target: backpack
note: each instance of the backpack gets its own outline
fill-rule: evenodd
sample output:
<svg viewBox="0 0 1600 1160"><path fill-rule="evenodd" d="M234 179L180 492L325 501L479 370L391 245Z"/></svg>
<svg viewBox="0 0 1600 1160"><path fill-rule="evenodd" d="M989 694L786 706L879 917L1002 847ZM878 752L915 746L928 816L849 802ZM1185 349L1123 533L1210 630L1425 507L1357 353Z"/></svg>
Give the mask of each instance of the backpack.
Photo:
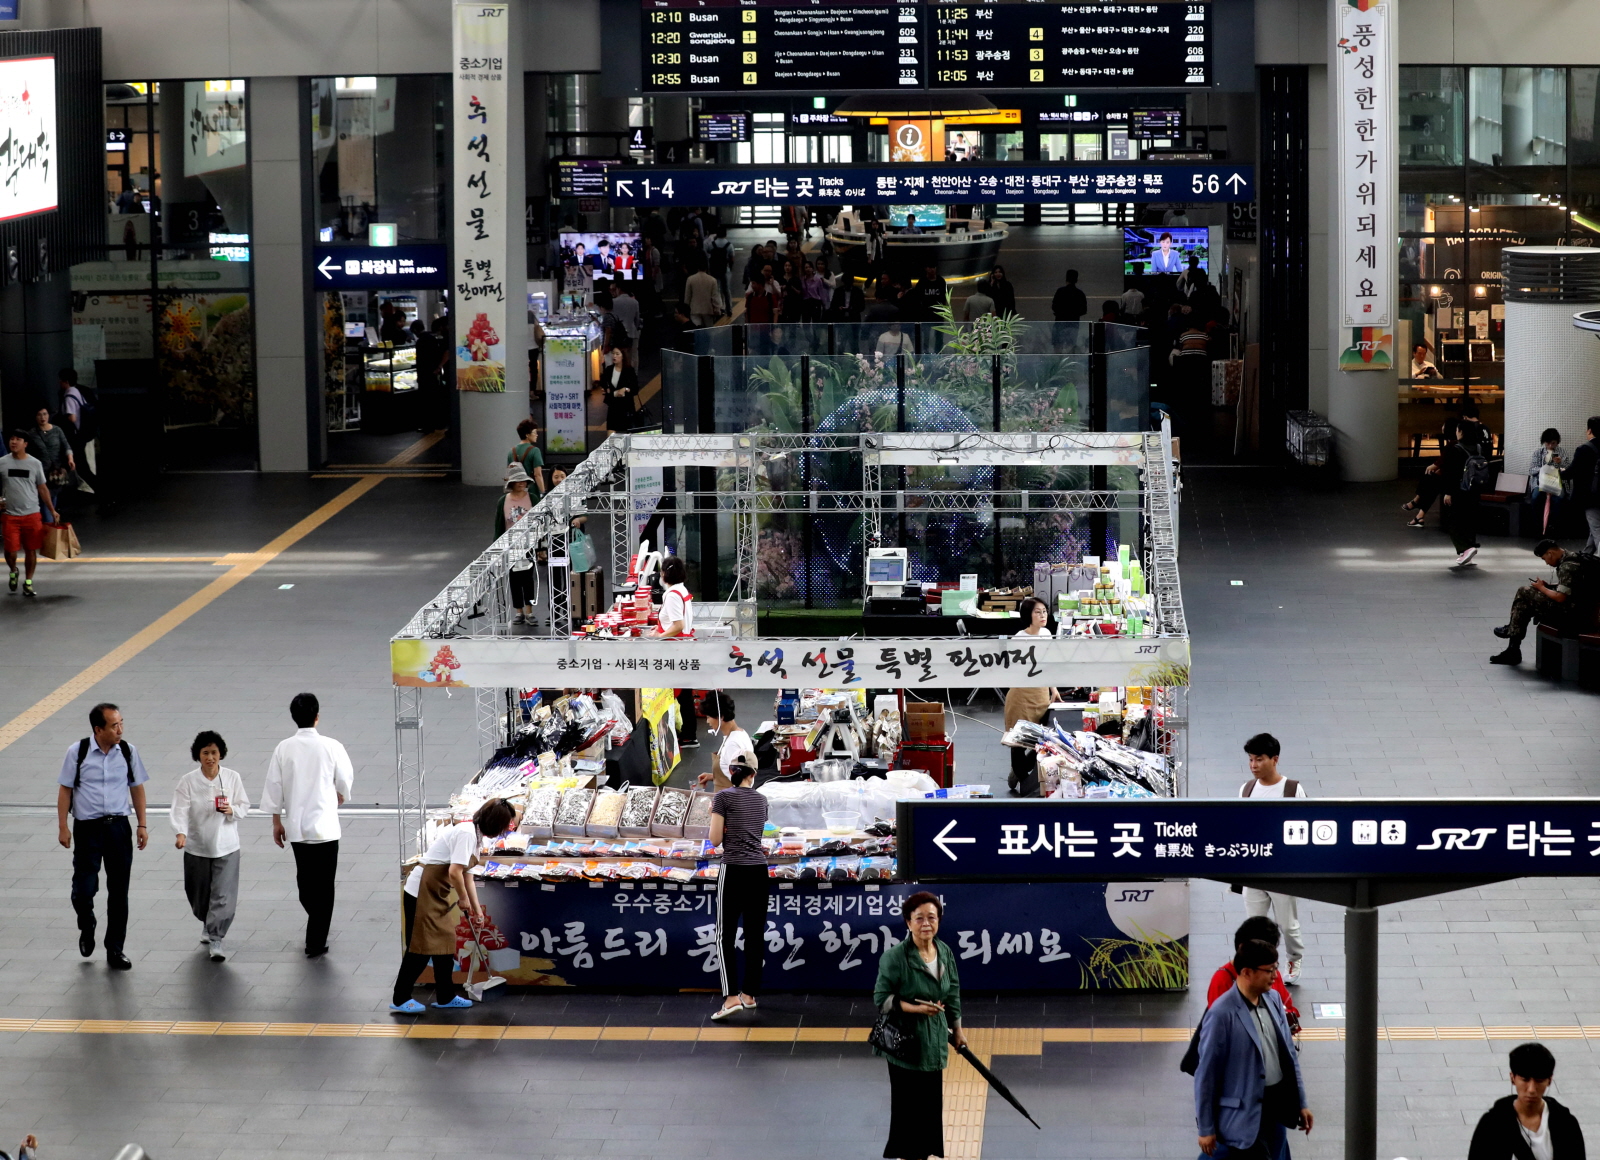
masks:
<svg viewBox="0 0 1600 1160"><path fill-rule="evenodd" d="M724 239L715 239L712 243L709 250L708 272L719 279L730 269L732 246Z"/></svg>
<svg viewBox="0 0 1600 1160"><path fill-rule="evenodd" d="M1299 782L1294 779L1285 779L1284 799L1298 797ZM1242 786L1241 797L1247 798L1252 796L1254 787L1258 782L1253 778Z"/></svg>
<svg viewBox="0 0 1600 1160"><path fill-rule="evenodd" d="M77 753L75 775L72 789L74 796L81 783L82 768L91 744L91 738L85 737L80 740ZM135 785L135 777L132 751L129 743L124 740L117 743L126 764L128 785L131 790ZM67 812L71 813L72 804L69 800Z"/></svg>
<svg viewBox="0 0 1600 1160"><path fill-rule="evenodd" d="M72 388L78 392L81 400L77 425L77 434L79 438L85 439L93 437L98 432L98 389L75 383ZM66 413L64 398L62 412Z"/></svg>
<svg viewBox="0 0 1600 1160"><path fill-rule="evenodd" d="M1465 437L1459 441L1465 456L1460 484L1460 490L1465 493L1480 493L1487 488L1490 481L1490 468L1486 445L1482 438L1481 427L1470 442Z"/></svg>

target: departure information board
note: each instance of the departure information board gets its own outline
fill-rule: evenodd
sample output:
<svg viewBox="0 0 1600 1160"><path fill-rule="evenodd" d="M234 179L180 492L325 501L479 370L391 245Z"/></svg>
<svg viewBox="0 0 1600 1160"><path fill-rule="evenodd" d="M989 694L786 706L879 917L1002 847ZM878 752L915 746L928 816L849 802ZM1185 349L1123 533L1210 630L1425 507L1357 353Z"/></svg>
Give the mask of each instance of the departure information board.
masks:
<svg viewBox="0 0 1600 1160"><path fill-rule="evenodd" d="M964 2L931 4L928 8L929 88L1076 89L1103 87L1164 88L1210 84L1209 5L1201 2L1039 4L1030 2Z"/></svg>
<svg viewBox="0 0 1600 1160"><path fill-rule="evenodd" d="M1152 0L1146 3L1099 2L1041 3L1036 0L642 0L643 91L650 93L699 92L853 92L919 89L1046 90L1104 88L1186 88L1211 84L1211 16L1209 0Z"/></svg>
<svg viewBox="0 0 1600 1160"><path fill-rule="evenodd" d="M922 13L919 4L890 0L643 0L643 92L652 93L719 91L808 91L849 92L921 87L923 82Z"/></svg>

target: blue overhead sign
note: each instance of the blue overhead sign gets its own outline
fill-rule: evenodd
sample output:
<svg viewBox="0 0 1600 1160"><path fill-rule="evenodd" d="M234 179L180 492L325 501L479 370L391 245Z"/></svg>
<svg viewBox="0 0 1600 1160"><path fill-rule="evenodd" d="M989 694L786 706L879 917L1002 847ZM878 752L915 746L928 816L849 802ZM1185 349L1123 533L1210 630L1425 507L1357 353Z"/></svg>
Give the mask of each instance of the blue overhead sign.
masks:
<svg viewBox="0 0 1600 1160"><path fill-rule="evenodd" d="M1234 881L1293 878L1491 880L1536 876L1579 876L1600 873L1600 798L1448 799L1380 799L1304 800L909 801L899 803L898 874L913 881L998 880L1115 880L1201 877Z"/></svg>
<svg viewBox="0 0 1600 1160"><path fill-rule="evenodd" d="M607 196L613 206L681 204L698 206L796 203L812 205L915 202L949 204L999 201L1050 204L1115 201L1246 202L1255 199L1252 165L1198 162L1187 164L986 164L968 163L864 166L816 165L713 167L635 167L612 169L606 174Z"/></svg>
<svg viewBox="0 0 1600 1160"><path fill-rule="evenodd" d="M423 244L388 247L354 246L317 246L313 248L313 284L316 289L325 290L447 288L450 283L448 246Z"/></svg>

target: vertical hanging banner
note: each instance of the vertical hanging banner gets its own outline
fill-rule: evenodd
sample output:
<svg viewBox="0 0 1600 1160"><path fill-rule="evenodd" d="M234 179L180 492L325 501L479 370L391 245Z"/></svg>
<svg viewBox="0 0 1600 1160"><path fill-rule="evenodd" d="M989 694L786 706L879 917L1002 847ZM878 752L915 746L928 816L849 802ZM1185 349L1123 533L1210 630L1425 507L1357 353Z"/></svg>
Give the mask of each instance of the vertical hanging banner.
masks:
<svg viewBox="0 0 1600 1160"><path fill-rule="evenodd" d="M1393 346L1396 304L1396 218L1398 193L1397 122L1396 0L1333 0L1335 41L1330 69L1335 89L1337 200L1337 258L1340 325L1348 340L1338 359L1340 371L1391 370L1396 364Z"/></svg>
<svg viewBox="0 0 1600 1160"><path fill-rule="evenodd" d="M504 4L467 3L457 0L453 5L453 147L455 154L453 193L455 264L452 277L456 380L459 391L505 392L506 366L502 336L508 327L505 261L507 231L513 226L507 196L507 155L511 128L508 97L509 8ZM515 226L520 231L522 207L517 205Z"/></svg>
<svg viewBox="0 0 1600 1160"><path fill-rule="evenodd" d="M544 374L546 406L546 449L552 452L584 454L587 450L586 398L589 384L589 363L588 344L580 337L551 337L546 340L541 361Z"/></svg>

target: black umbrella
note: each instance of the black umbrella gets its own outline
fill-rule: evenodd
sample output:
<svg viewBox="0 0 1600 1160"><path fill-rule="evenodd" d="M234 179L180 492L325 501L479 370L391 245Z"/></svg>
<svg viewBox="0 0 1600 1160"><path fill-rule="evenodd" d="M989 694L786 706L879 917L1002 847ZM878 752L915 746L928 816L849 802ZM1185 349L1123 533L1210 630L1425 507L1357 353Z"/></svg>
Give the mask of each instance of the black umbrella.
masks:
<svg viewBox="0 0 1600 1160"><path fill-rule="evenodd" d="M979 1073L989 1086L1006 1100L1021 1114L1038 1129L1042 1129L1019 1101L1011 1092L1005 1083L1001 1080L973 1054L970 1048L962 1044L956 1044L952 1035L951 1043L957 1052Z"/></svg>

